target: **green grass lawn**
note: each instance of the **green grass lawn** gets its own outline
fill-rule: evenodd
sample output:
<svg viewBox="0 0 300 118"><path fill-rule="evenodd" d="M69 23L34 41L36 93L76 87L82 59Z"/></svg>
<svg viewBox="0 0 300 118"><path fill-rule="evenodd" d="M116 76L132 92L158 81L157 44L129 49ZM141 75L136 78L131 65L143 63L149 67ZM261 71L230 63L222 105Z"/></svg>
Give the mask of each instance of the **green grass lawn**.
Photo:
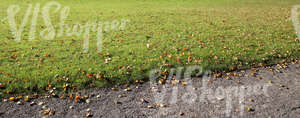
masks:
<svg viewBox="0 0 300 118"><path fill-rule="evenodd" d="M153 69L168 69L174 67L193 65L199 65L205 68L216 72L236 70L277 63L283 60L299 59L299 43L290 19L291 6L300 4L300 0L57 0L61 5L70 7L70 14L65 23L70 25L78 23L83 24L89 21L109 21L125 19L131 19L123 31L109 31L104 33L102 52L98 53L96 43L96 33L92 34L88 53L84 53L82 37L72 36L66 36L49 40L38 37L32 41L28 41L29 23L25 27L21 42L14 41L7 20L0 23L0 82L5 86L0 88L0 92L7 95L23 93L43 92L50 86L56 86L57 89L76 90L84 88L97 87L120 84L148 78L147 73ZM19 5L21 9L16 18L19 26L27 9L28 4L40 3L42 8L49 0L0 0L0 19L7 16L6 10L11 5ZM37 32L41 31L45 25L39 15L37 26ZM59 13L51 14L52 24L58 24L59 18Z"/></svg>

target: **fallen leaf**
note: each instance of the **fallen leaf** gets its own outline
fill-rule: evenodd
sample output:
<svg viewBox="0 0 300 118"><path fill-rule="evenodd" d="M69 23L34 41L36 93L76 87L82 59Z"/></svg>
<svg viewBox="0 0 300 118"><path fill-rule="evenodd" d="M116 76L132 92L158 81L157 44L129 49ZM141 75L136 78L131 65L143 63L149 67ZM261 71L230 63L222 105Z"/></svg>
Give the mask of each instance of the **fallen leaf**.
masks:
<svg viewBox="0 0 300 118"><path fill-rule="evenodd" d="M116 100L114 100L114 104L119 104L121 103Z"/></svg>
<svg viewBox="0 0 300 118"><path fill-rule="evenodd" d="M151 108L153 108L153 106L149 105L146 107L150 109Z"/></svg>
<svg viewBox="0 0 300 118"><path fill-rule="evenodd" d="M30 97L29 96L25 96L24 99L25 102L29 102L30 101Z"/></svg>
<svg viewBox="0 0 300 118"><path fill-rule="evenodd" d="M114 91L117 91L117 88L110 88Z"/></svg>
<svg viewBox="0 0 300 118"><path fill-rule="evenodd" d="M255 110L252 108L248 107L247 110L249 112L253 112Z"/></svg>
<svg viewBox="0 0 300 118"><path fill-rule="evenodd" d="M10 97L9 100L11 101L15 101L15 97Z"/></svg>
<svg viewBox="0 0 300 118"><path fill-rule="evenodd" d="M46 52L45 57L51 57L51 55L47 53Z"/></svg>
<svg viewBox="0 0 300 118"><path fill-rule="evenodd" d="M75 102L78 102L80 99L80 97L78 96L75 97Z"/></svg>
<svg viewBox="0 0 300 118"><path fill-rule="evenodd" d="M20 100L19 102L18 100L17 105L23 105L23 104Z"/></svg>
<svg viewBox="0 0 300 118"><path fill-rule="evenodd" d="M92 117L92 114L89 112L85 114L85 117L87 117L85 118Z"/></svg>
<svg viewBox="0 0 300 118"><path fill-rule="evenodd" d="M186 86L188 83L184 81L182 81L181 84L182 86Z"/></svg>
<svg viewBox="0 0 300 118"><path fill-rule="evenodd" d="M123 91L132 91L132 89L131 88L127 88Z"/></svg>
<svg viewBox="0 0 300 118"><path fill-rule="evenodd" d="M17 58L17 54L14 54L10 56L12 59L16 59Z"/></svg>
<svg viewBox="0 0 300 118"><path fill-rule="evenodd" d="M6 86L4 84L0 83L0 88L4 88Z"/></svg>

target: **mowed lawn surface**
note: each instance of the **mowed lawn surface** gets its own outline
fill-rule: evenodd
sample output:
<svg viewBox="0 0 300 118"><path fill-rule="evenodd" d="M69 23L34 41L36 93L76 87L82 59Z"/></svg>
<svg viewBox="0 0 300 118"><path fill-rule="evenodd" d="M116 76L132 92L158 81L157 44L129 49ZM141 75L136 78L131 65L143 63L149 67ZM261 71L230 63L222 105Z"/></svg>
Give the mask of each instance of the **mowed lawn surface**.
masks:
<svg viewBox="0 0 300 118"><path fill-rule="evenodd" d="M84 24L89 21L109 21L125 19L131 20L122 31L104 31L102 52L98 53L96 43L96 34L92 32L88 54L83 51L83 36L65 36L51 40L40 38L37 34L46 27L39 13L36 33L37 37L32 41L27 40L32 16L27 24L23 33L21 42L14 41L7 20L0 23L0 71L1 95L37 92L41 92L55 86L58 90L75 90L86 88L120 84L148 78L148 72L153 69L160 69L167 72L171 67L186 67L190 65L200 65L205 69L217 72L237 70L277 63L294 59L299 59L299 42L295 33L290 17L292 5L300 4L299 0L178 0L57 0L61 5L70 7L70 14L65 22L69 25L78 24ZM42 8L49 0L0 0L0 19L5 18L7 9L11 5L19 5L21 9L16 18L19 27L29 4L40 3ZM54 25L59 23L60 16L59 11L55 13L51 12L51 21Z"/></svg>

